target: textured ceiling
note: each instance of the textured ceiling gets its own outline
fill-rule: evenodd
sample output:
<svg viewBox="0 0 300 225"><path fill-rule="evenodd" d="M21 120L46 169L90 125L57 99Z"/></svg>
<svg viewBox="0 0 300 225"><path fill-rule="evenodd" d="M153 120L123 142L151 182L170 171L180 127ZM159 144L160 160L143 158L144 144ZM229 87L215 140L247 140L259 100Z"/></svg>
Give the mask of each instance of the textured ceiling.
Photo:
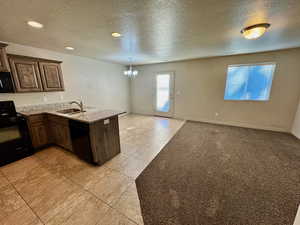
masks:
<svg viewBox="0 0 300 225"><path fill-rule="evenodd" d="M128 64L130 59L136 64L142 64L204 57L256 52L295 47L300 47L300 0L0 0L0 40L54 50L67 53L121 63ZM268 22L272 25L264 36L257 40L246 40L241 36L240 31L243 27L262 22ZM35 20L44 24L44 29L35 29L26 25L27 20ZM110 35L114 30L123 34L122 38L114 39ZM72 52L65 50L64 46L72 46L77 49Z"/></svg>

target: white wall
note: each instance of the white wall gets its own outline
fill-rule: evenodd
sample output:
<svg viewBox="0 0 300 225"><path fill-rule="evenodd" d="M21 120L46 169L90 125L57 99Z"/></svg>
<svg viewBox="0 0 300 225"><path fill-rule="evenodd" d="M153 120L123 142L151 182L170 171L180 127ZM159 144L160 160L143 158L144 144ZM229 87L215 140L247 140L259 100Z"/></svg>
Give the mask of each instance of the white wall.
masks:
<svg viewBox="0 0 300 225"><path fill-rule="evenodd" d="M144 114L154 114L153 107L153 91L154 77L157 72L168 71L175 71L175 117L199 121L203 121L256 128L285 131L291 131L291 129L298 103L300 94L300 49L287 50L264 53L209 58L168 63L138 66L139 74L131 83L132 112ZM224 92L226 80L227 66L231 64L237 64L258 63L261 62L277 62L271 93L270 100L265 102L243 101L224 101Z"/></svg>
<svg viewBox="0 0 300 225"><path fill-rule="evenodd" d="M292 129L292 133L297 137L300 139L300 100L298 106L298 107L295 117Z"/></svg>
<svg viewBox="0 0 300 225"><path fill-rule="evenodd" d="M63 61L62 66L65 88L65 92L50 92L19 94L0 94L0 100L14 100L17 106L32 104L48 103L73 100L82 98L85 104L91 106L95 106L104 109L119 109L128 111L130 110L129 81L123 74L124 66L117 64L109 63L82 57L63 54L43 49L36 48L14 44L10 44L7 48L7 53L57 60Z"/></svg>

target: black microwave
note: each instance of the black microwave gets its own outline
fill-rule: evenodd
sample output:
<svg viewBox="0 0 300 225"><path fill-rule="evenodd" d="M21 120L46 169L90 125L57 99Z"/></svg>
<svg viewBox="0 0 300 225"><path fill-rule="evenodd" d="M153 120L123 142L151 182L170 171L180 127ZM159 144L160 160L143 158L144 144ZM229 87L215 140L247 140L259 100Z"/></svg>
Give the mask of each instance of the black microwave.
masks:
<svg viewBox="0 0 300 225"><path fill-rule="evenodd" d="M14 92L14 88L11 74L10 72L0 72L0 93L12 93Z"/></svg>

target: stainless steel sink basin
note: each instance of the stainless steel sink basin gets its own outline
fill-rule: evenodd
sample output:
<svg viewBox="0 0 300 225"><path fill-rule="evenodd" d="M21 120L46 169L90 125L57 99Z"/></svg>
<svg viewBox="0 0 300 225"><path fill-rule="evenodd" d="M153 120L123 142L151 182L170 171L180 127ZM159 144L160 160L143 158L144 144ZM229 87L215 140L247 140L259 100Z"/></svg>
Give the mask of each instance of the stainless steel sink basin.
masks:
<svg viewBox="0 0 300 225"><path fill-rule="evenodd" d="M81 113L81 110L79 109L73 108L69 108L71 109L67 109L56 111L59 113L71 115L74 114ZM85 112L84 110L83 112Z"/></svg>

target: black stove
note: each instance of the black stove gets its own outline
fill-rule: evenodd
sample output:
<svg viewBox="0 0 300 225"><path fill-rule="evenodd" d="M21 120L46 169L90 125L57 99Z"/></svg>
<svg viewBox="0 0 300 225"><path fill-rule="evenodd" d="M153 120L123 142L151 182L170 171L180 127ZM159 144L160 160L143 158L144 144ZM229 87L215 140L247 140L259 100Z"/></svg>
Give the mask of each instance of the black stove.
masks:
<svg viewBox="0 0 300 225"><path fill-rule="evenodd" d="M1 166L33 154L33 150L26 120L26 118L16 112L15 106L13 101L0 101L0 166Z"/></svg>

